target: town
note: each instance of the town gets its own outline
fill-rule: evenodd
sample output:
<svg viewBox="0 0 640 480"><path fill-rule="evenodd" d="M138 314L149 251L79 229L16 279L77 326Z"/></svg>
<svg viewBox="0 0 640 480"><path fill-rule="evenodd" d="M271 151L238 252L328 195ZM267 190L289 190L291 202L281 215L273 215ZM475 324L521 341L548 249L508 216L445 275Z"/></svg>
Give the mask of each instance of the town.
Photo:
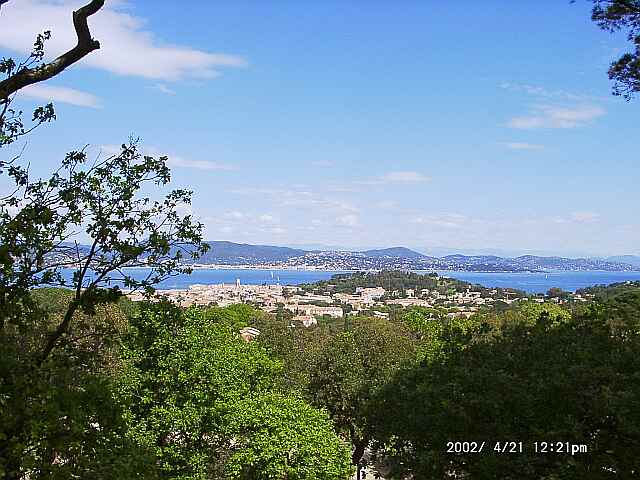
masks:
<svg viewBox="0 0 640 480"><path fill-rule="evenodd" d="M350 315L365 315L388 319L391 308L419 307L445 309L449 318L469 317L483 308L491 308L500 302L505 305L528 300L541 303L548 300L560 303L570 301L580 302L589 300L588 295L566 292L561 295L530 295L514 289L490 289L436 276L435 288L416 288L386 289L381 286L355 286L348 293L331 281L299 286L275 284L243 285L238 278L234 284L213 284L209 285L195 284L186 289L157 290L157 298L164 297L183 307L194 305L214 305L222 307L241 303L250 304L269 313L284 311L292 315L292 319L307 327L317 324L318 317L341 318ZM127 295L134 301L144 300L142 292L132 292ZM339 275L333 278L351 278L353 274ZM445 288L444 292L442 286L452 285L456 288ZM391 272L397 275L401 272Z"/></svg>

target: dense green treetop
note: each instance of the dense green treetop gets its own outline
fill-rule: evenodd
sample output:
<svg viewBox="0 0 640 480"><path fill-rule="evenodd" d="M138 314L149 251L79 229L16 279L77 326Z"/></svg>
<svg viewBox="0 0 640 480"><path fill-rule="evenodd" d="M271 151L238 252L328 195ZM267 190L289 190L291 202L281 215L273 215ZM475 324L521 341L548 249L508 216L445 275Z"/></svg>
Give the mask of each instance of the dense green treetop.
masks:
<svg viewBox="0 0 640 480"><path fill-rule="evenodd" d="M617 60L612 63L608 72L610 79L614 81L613 94L622 96L629 100L640 91L640 0L594 0L594 6L592 12L592 19L602 29L610 32L625 31L628 39L631 44L631 51L625 53Z"/></svg>
<svg viewBox="0 0 640 480"><path fill-rule="evenodd" d="M496 297L501 298L505 292L526 296L524 292L515 289L489 288L450 278L440 276L436 273L421 274L403 271L382 271L373 273L367 272L358 272L334 275L331 279L301 286L305 291L321 293L327 292L342 293L355 293L356 289L360 287L366 288L383 287L388 293L397 292L402 296L408 288L419 292L423 289L434 290L444 294L450 294L458 292L472 291L487 294L492 291L497 291Z"/></svg>
<svg viewBox="0 0 640 480"><path fill-rule="evenodd" d="M127 479L143 475L147 478L153 478L153 453L131 441L127 436L122 407L113 397L122 363L118 350L119 338L127 329L127 314L136 308L124 299L116 304L98 305L91 314L77 312L63 344L53 352L40 368L33 369L33 359L39 356L42 344L51 328L62 320L74 293L65 289L42 289L33 291L33 298L38 307L39 317L15 335L0 334L0 460L0 479L34 478L68 479L73 478L101 479L117 477Z"/></svg>
<svg viewBox="0 0 640 480"><path fill-rule="evenodd" d="M251 308L207 309L181 309L166 303L143 306L131 320L131 334L126 338L124 358L128 365L121 377L120 399L129 408L126 417L130 437L142 448L152 448L158 460L162 478L210 478L251 479L284 478L310 480L314 478L345 479L350 474L349 455L346 446L334 433L326 413L312 408L301 399L289 396L282 390L282 362L270 356L258 342L244 342L236 330L238 321L249 323L254 312Z"/></svg>
<svg viewBox="0 0 640 480"><path fill-rule="evenodd" d="M277 394L272 394L245 399L233 405L227 418L226 433L235 441L225 469L229 478L248 480L289 479L294 480L315 480L319 478L330 480L344 480L350 476L352 469L349 452L344 443L337 437L325 412L314 408L301 399Z"/></svg>
<svg viewBox="0 0 640 480"><path fill-rule="evenodd" d="M640 339L634 326L621 322L612 329L610 305L592 306L581 313L570 314L554 304L542 305L531 304L473 332L464 348L450 348L448 356L440 356L439 361L426 361L410 370L403 370L380 392L378 406L371 410L371 424L382 429L374 434L383 448L385 461L395 469L397 475L411 473L417 478L443 478L447 473L476 479L605 478L603 471L615 472L615 478L627 478L640 468L637 453L640 449L639 382ZM587 445L588 455L543 455L533 451L535 441L561 441ZM484 454L447 453L446 444L450 441L486 441ZM525 452L511 455L492 453L496 441L524 441ZM440 330L435 329L435 338L446 344ZM640 311L640 302L636 300L633 308Z"/></svg>

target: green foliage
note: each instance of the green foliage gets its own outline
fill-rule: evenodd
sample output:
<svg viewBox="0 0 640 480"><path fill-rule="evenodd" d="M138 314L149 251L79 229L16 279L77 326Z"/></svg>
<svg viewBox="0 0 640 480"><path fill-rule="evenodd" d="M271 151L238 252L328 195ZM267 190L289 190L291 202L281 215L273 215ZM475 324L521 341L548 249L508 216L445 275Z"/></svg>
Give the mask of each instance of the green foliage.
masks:
<svg viewBox="0 0 640 480"><path fill-rule="evenodd" d="M276 317L268 315L263 315L255 318L251 325L260 330L261 333L256 340L267 349L271 355L282 360L283 364L283 382L288 391L303 392L307 387L309 379L309 366L316 353L322 349L331 336L330 330L319 325L314 327L306 328L300 324L295 324L290 320L282 320Z"/></svg>
<svg viewBox="0 0 640 480"><path fill-rule="evenodd" d="M138 194L147 184L164 186L171 180L165 157L157 159L139 154L135 144L123 145L121 153L88 166L85 152L70 152L60 167L48 180L32 180L10 172L21 195L21 200L14 194L5 204L19 209L15 215L0 207L0 330L8 323L21 324L34 317L31 288L41 285L67 285L60 269L67 267L76 267L72 282L74 296L63 319L53 330L36 363L41 363L51 352L69 328L74 313L78 308L89 314L96 305L116 301L120 296L119 288L109 286L115 281L121 281L126 288L151 290L154 285L169 276L191 271L182 265L183 249L189 248L189 255L194 258L207 248L202 242L202 225L178 214L179 207L190 202L191 192L180 190L171 191L163 201L152 202ZM81 227L92 240L91 246L85 249L64 242L71 231ZM149 274L144 280L136 280L123 267L141 264L150 269Z"/></svg>
<svg viewBox="0 0 640 480"><path fill-rule="evenodd" d="M640 291L640 281L628 281L626 282L616 283L606 286L600 285L579 289L575 292L578 294L588 296L592 296L596 302L603 303L622 294Z"/></svg>
<svg viewBox="0 0 640 480"><path fill-rule="evenodd" d="M518 304L514 311L528 324L535 324L542 315L547 315L552 322L557 323L567 322L571 317L571 313L562 307L554 303L544 302L545 303L529 302L523 302Z"/></svg>
<svg viewBox="0 0 640 480"><path fill-rule="evenodd" d="M505 292L516 293L521 296L525 296L523 292L513 289L493 289L450 278L437 276L437 273L421 274L402 271L381 271L376 273L362 272L335 275L329 280L299 286L308 292L322 293L328 291L332 291L336 293L354 293L356 289L360 287L364 288L383 287L387 292L387 296L397 292L397 296L404 296L407 289L412 289L417 292L424 289L435 290L443 294L450 294L469 290L478 292L487 293L493 290L497 290L496 296L500 298Z"/></svg>
<svg viewBox="0 0 640 480"><path fill-rule="evenodd" d="M404 371L382 391L380 404L375 413L376 424L384 427L376 434L386 449L387 459L395 468L397 474L410 472L417 478L442 478L448 474L462 477L520 479L559 478L568 479L601 478L603 471L611 471L624 478L640 468L636 454L640 448L640 417L638 413L640 355L640 337L627 327L624 335L614 335L607 323L610 315L606 308L593 308L586 314L572 318L555 306L528 304L519 309L520 321L502 323L488 335L481 332L463 349L454 351L440 362L424 363L410 371ZM533 441L558 441L587 444L588 455L542 455L533 451ZM487 451L481 454L447 454L447 441L487 441ZM525 453L502 455L491 452L496 441L524 441ZM540 316L534 321L529 320L535 311Z"/></svg>
<svg viewBox="0 0 640 480"><path fill-rule="evenodd" d="M7 205L21 208L14 216L4 209L0 210L1 241L0 256L2 270L0 300L5 305L20 298L26 289L43 284L66 284L58 268L78 265L72 287L87 289L86 303L93 303L89 296L95 294L97 286L119 280L128 288L148 288L169 275L190 270L180 266L184 247L196 245L189 255L194 258L207 247L201 243L201 224L193 223L190 216L180 217L176 210L182 205L190 203L191 192L179 189L168 193L164 200L153 202L139 195L140 190L147 185L164 186L171 180L166 158L141 157L134 142L123 146L119 154L88 165L85 152L70 152L65 158L60 169L47 180L32 180L11 175L21 194L21 201L15 196L7 201ZM89 249L63 243L71 230L82 227L93 241ZM148 278L138 282L121 267L135 265L143 265L153 269Z"/></svg>
<svg viewBox="0 0 640 480"><path fill-rule="evenodd" d="M0 478L52 478L56 479L83 478L93 479L118 477L133 478L142 474L147 478L152 478L151 471L153 458L148 451L137 446L126 438L121 406L113 398L115 379L121 370L118 355L118 337L126 328L126 317L116 304L98 306L93 314L89 315L78 312L62 346L54 352L40 368L32 367L49 329L64 316L72 296L71 292L61 289L37 289L33 296L42 314L37 324L38 328L20 329L9 324L0 333L0 464Z"/></svg>
<svg viewBox="0 0 640 480"><path fill-rule="evenodd" d="M563 289L555 287L551 287L548 291L546 295L549 298L559 299L563 300L567 300L570 296L570 292L564 291Z"/></svg>
<svg viewBox="0 0 640 480"><path fill-rule="evenodd" d="M331 431L330 423L324 415L299 401L280 395L282 364L268 355L266 350L257 342L244 343L235 329L237 321L249 322L255 312L251 309L232 307L228 309L189 309L185 311L166 303L142 306L138 314L131 319L131 334L127 337L124 357L128 365L121 384L121 402L129 408L126 416L130 437L141 447L154 449L162 478L216 478L224 475L228 478L281 478L270 474L286 471L290 478L345 478L348 474L344 467L345 447ZM314 439L314 444L306 444L307 439Z"/></svg>
<svg viewBox="0 0 640 480"><path fill-rule="evenodd" d="M223 308L219 307L197 308L193 308L197 315L201 315L205 318L211 321L221 323L233 331L237 331L251 323L255 323L256 319L264 315L263 312L247 304L234 304Z"/></svg>
<svg viewBox="0 0 640 480"><path fill-rule="evenodd" d="M612 63L608 72L610 79L614 81L613 94L623 96L627 101L640 91L640 0L594 0L594 7L592 13L592 18L601 29L612 32L623 30L627 30L627 39L632 43L632 51L625 53L617 60Z"/></svg>
<svg viewBox="0 0 640 480"><path fill-rule="evenodd" d="M276 394L271 394L241 401L233 406L228 418L227 434L233 437L235 441L226 469L227 477L242 480L265 480L270 479L315 480L319 478L330 480L343 480L349 477L352 471L350 455L344 444L335 434L325 413L318 410L301 400Z"/></svg>
<svg viewBox="0 0 640 480"><path fill-rule="evenodd" d="M413 342L401 327L386 320L370 318L356 318L350 330L335 335L324 344L322 349L315 351L309 363L309 383L307 389L308 397L314 405L327 409L338 431L347 434L353 445L352 462L357 465L360 463L365 449L371 440L371 427L367 413L371 400L399 370L412 362L415 357Z"/></svg>
<svg viewBox="0 0 640 480"><path fill-rule="evenodd" d="M640 282L625 282L611 285L609 287L597 286L579 290L578 293L585 295L593 295L595 302L602 305L601 310L606 313L606 320L608 325L616 332L624 335L628 329L636 333L640 333Z"/></svg>
<svg viewBox="0 0 640 480"><path fill-rule="evenodd" d="M123 152L85 168L86 157L83 152L72 152L49 180L31 181L25 171L11 164L7 170L18 190L0 203L0 408L3 420L0 432L6 446L0 448L0 467L8 479L23 475L67 478L80 472L83 478L122 463L114 455L132 465L132 472L145 471L147 464L137 448L129 447L123 433L125 426L119 421L121 406L110 401L112 378L119 366L117 346L119 334L127 321L117 303L127 306L117 288L102 289L104 285L118 279L129 287L149 288L163 278L185 270L179 263L182 256L175 248L195 245L194 255L199 252L201 225L177 214L177 207L189 199L189 192L173 191L161 202L152 203L138 194L145 183L164 184L170 181L165 159L141 158L134 145L123 146ZM94 241L87 252L63 243L71 229L81 227ZM59 269L71 263L78 267L72 283L73 291L33 289L44 284L65 285ZM149 277L140 282L131 279L122 267L142 261L151 268ZM122 450L137 456L132 461ZM7 207L18 209L12 214Z"/></svg>
<svg viewBox="0 0 640 480"><path fill-rule="evenodd" d="M0 87L0 148L14 142L19 138L29 133L42 124L56 119L52 103L38 107L34 110L32 119L33 123L30 127L25 127L22 117L23 112L11 108L12 97L7 96ZM0 63L0 75L5 76L0 82L1 84L27 69L41 67L45 51L45 42L50 39L51 34L48 30L37 36L31 53L25 60L18 62L12 58L1 58ZM6 161L0 159L0 175L6 168L18 168L13 165L16 159ZM20 168L20 172L27 173L24 169Z"/></svg>
<svg viewBox="0 0 640 480"><path fill-rule="evenodd" d="M419 307L413 307L405 312L401 318L411 332L417 336L417 360L429 362L440 361L453 352L458 351L466 347L469 343L473 333L479 328L479 322L476 318L456 317L448 317L442 309Z"/></svg>
<svg viewBox="0 0 640 480"><path fill-rule="evenodd" d="M502 328L520 324L531 326L536 324L541 317L545 317L548 321L555 325L566 322L571 319L572 313L564 306L551 302L544 302L526 301L514 304L503 310L486 312L477 320L490 326L494 332L500 332Z"/></svg>
<svg viewBox="0 0 640 480"><path fill-rule="evenodd" d="M329 280L317 282L313 284L300 286L304 289L321 292L330 289L337 293L354 293L357 287L361 287L365 288L382 287L389 291L395 290L402 291L408 288L427 288L432 289L437 287L438 283L438 279L437 274L421 275L409 272L391 271L382 271L377 273L359 272L335 275Z"/></svg>
<svg viewBox="0 0 640 480"><path fill-rule="evenodd" d="M11 193L0 199L0 462L0 479L214 478L245 479L346 479L351 472L348 449L333 431L327 414L281 392L282 364L257 343L247 344L239 338L236 330L261 316L249 307L183 311L167 304L135 305L123 299L114 282L151 293L153 286L168 276L191 271L186 265L208 249L201 237L202 225L178 214L179 208L190 203L191 191L175 190L156 202L139 194L147 189L165 186L171 180L166 157L142 156L133 141L116 155L89 162L84 151L71 151L48 179L33 179L20 155L0 162L0 172L8 181ZM4 57L0 65L0 122L0 147L7 145L56 117L52 104L34 109L32 126L26 126L21 112L10 108L14 93L28 83L47 79L100 46L90 35L85 19L102 8L104 1L94 0L73 13L79 45L50 64L43 64L44 46L51 33L38 34L32 53L23 64ZM136 281L124 267L137 265L151 268L148 278ZM71 234L82 229L91 240L89 247L68 243ZM72 282L65 282L61 268L75 268ZM34 289L45 285L68 286L73 289Z"/></svg>

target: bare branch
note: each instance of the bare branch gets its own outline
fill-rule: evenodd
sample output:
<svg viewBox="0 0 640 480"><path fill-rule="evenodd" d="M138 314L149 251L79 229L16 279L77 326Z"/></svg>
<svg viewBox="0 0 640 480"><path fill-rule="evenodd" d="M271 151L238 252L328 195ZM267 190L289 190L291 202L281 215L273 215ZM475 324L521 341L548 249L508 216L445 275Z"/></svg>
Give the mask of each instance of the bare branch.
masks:
<svg viewBox="0 0 640 480"><path fill-rule="evenodd" d="M71 65L77 62L93 51L99 49L100 45L98 41L92 38L87 21L88 17L94 14L104 6L104 0L93 0L73 13L73 22L77 37L77 45L51 62L32 68L26 68L11 76L0 83L0 100L6 100L10 95L27 86L33 84L46 80L58 74Z"/></svg>

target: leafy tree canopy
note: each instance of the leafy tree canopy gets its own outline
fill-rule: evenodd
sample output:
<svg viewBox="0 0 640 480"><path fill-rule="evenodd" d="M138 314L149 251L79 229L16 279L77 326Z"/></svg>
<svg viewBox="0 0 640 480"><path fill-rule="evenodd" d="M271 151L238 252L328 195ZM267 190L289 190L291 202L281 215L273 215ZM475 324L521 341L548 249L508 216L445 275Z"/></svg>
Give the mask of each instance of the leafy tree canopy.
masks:
<svg viewBox="0 0 640 480"><path fill-rule="evenodd" d="M594 0L594 6L592 12L592 19L602 29L610 32L625 31L628 39L631 43L632 50L624 54L617 60L612 63L608 72L609 78L614 81L613 94L621 96L628 100L632 99L634 95L640 92L640 0Z"/></svg>
<svg viewBox="0 0 640 480"><path fill-rule="evenodd" d="M286 478L305 480L316 478L343 479L349 476L348 450L335 434L325 413L314 409L299 399L289 397L280 391L282 364L268 355L266 350L257 342L246 343L226 321L227 312L221 309L207 310L190 309L185 311L166 303L143 306L131 320L132 330L125 343L126 372L121 378L121 402L128 407L127 419L129 436L142 448L152 448L158 460L162 478L226 478L249 479ZM238 309L231 308L232 315L238 315Z"/></svg>
<svg viewBox="0 0 640 480"><path fill-rule="evenodd" d="M590 308L583 314L568 318L542 309L536 322L506 322L489 335L479 335L463 349L454 350L440 362L423 363L410 371L403 371L380 392L381 404L374 412L373 424L384 427L376 434L385 448L386 458L397 474L412 474L415 478L434 479L453 474L459 477L521 479L562 478L570 479L603 478L605 470L623 479L637 471L640 466L636 453L640 447L640 418L637 410L640 337L628 327L624 335L614 333L607 323L609 314L605 308ZM562 441L588 445L588 455L542 455L533 451L534 441ZM446 446L448 441L485 441L487 450L481 454L448 454ZM492 453L496 441L524 441L524 453L505 455ZM543 307L526 307L525 314Z"/></svg>

